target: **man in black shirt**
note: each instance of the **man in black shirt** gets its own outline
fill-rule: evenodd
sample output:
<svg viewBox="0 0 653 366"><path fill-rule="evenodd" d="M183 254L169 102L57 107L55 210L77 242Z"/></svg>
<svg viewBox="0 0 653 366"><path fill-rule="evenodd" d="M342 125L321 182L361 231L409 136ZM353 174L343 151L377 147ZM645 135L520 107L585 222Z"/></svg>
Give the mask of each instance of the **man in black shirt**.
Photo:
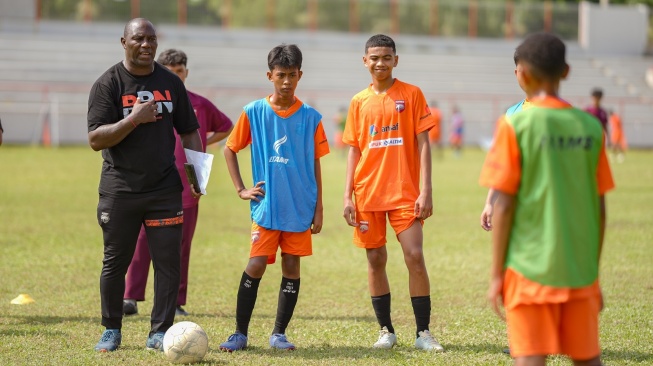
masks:
<svg viewBox="0 0 653 366"><path fill-rule="evenodd" d="M155 295L151 318L151 329L146 344L147 349L161 350L164 332L173 324L180 276L180 252L183 216L181 193L182 184L174 162L175 137L173 128L178 132L185 148L202 151L201 141L198 131L199 126L183 83L176 75L154 62L157 45L156 31L148 19L136 18L127 22L121 42L126 54L124 60L109 68L95 83L90 91L87 116L89 145L96 151L102 150L103 164L99 187L98 222L102 229L104 241L104 256L100 282L102 324L106 329L94 350L102 352L113 351L120 347L123 311L122 306L126 272L132 258L141 225L145 225L155 272Z"/></svg>

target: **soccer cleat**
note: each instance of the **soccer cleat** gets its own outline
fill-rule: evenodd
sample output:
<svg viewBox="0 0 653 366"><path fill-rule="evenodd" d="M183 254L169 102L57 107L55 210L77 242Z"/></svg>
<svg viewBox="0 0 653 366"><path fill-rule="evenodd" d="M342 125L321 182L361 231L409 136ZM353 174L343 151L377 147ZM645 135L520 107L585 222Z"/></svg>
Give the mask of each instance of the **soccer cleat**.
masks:
<svg viewBox="0 0 653 366"><path fill-rule="evenodd" d="M137 303L136 300L130 299L124 299L123 302L123 314L127 316L132 315L134 315L138 313Z"/></svg>
<svg viewBox="0 0 653 366"><path fill-rule="evenodd" d="M177 306L175 313L176 316L187 316L190 314L184 310L181 306Z"/></svg>
<svg viewBox="0 0 653 366"><path fill-rule="evenodd" d="M163 351L163 340L165 333L166 332L157 332L149 336L146 342L146 348L147 350L158 351Z"/></svg>
<svg viewBox="0 0 653 366"><path fill-rule="evenodd" d="M269 339L269 343L272 348L283 350L295 350L295 348L294 344L290 343L287 339L285 334L276 333L271 335Z"/></svg>
<svg viewBox="0 0 653 366"><path fill-rule="evenodd" d="M436 352L442 352L445 350L431 334L429 330L425 330L418 333L419 337L415 340L415 348L419 349Z"/></svg>
<svg viewBox="0 0 653 366"><path fill-rule="evenodd" d="M122 339L121 333L119 329L106 329L103 333L100 340L96 345L94 349L99 352L109 352L114 351L120 347L121 341L121 337Z"/></svg>
<svg viewBox="0 0 653 366"><path fill-rule="evenodd" d="M397 342L397 338L395 334L388 331L387 327L384 326L379 332L379 336L378 340L374 343L373 347L380 349L390 349L395 346Z"/></svg>
<svg viewBox="0 0 653 366"><path fill-rule="evenodd" d="M231 352L245 349L247 346L247 337L241 333L235 333L230 336L226 342L220 344L219 349L226 352Z"/></svg>

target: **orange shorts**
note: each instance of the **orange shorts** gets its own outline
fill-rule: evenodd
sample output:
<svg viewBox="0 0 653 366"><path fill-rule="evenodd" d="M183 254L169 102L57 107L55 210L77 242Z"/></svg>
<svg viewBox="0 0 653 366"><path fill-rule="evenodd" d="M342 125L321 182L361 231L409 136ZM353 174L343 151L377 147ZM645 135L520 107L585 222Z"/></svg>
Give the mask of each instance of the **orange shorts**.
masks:
<svg viewBox="0 0 653 366"><path fill-rule="evenodd" d="M506 311L510 349L512 357L556 354L564 354L576 360L590 360L600 355L598 320L600 309L600 292L593 293L589 296L579 297L570 296L565 302L523 303L517 303L513 297L520 297L519 291L514 291L518 281L514 276L507 276L504 285L504 302L507 306ZM591 286L582 291L592 291Z"/></svg>
<svg viewBox="0 0 653 366"><path fill-rule="evenodd" d="M356 211L356 222L360 225L354 229L354 244L359 247L369 249L378 248L383 246L387 243L386 236L386 213L389 220L390 224L394 230L396 235L411 227L417 218L414 213L414 209L400 209L388 211L378 211L364 212ZM423 219L419 221L423 226Z"/></svg>
<svg viewBox="0 0 653 366"><path fill-rule="evenodd" d="M252 221L251 238L251 244L250 257L268 256L267 263L271 264L275 263L277 250L280 247L282 254L289 254L297 256L307 256L312 255L312 238L310 228L304 232L290 232L275 230L269 230L260 226Z"/></svg>

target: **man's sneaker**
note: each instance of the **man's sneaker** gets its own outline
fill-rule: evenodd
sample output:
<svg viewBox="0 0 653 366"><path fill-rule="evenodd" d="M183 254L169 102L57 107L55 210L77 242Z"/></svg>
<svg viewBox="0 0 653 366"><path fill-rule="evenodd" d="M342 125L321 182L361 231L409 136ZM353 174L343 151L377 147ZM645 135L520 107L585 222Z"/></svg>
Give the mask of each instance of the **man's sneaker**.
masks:
<svg viewBox="0 0 653 366"><path fill-rule="evenodd" d="M395 334L388 331L387 327L384 326L379 332L379 336L378 340L374 343L373 347L381 349L390 349L397 344L397 338Z"/></svg>
<svg viewBox="0 0 653 366"><path fill-rule="evenodd" d="M114 351L120 347L121 341L122 336L120 330L116 329L106 329L103 333L100 340L96 345L94 349L99 352L109 352Z"/></svg>
<svg viewBox="0 0 653 366"><path fill-rule="evenodd" d="M286 335L284 334L283 334L276 333L271 335L269 339L269 343L272 348L283 350L295 350L295 348L294 344L290 343L287 339Z"/></svg>
<svg viewBox="0 0 653 366"><path fill-rule="evenodd" d="M146 342L146 349L148 350L159 351L163 352L163 340L165 333L166 332L157 332L149 336Z"/></svg>
<svg viewBox="0 0 653 366"><path fill-rule="evenodd" d="M176 316L187 316L190 314L184 310L181 306L177 306L175 313Z"/></svg>
<svg viewBox="0 0 653 366"><path fill-rule="evenodd" d="M415 340L415 346L417 349L421 349L429 351L438 352L442 352L445 350L431 334L429 330L425 330L418 333L419 337Z"/></svg>
<svg viewBox="0 0 653 366"><path fill-rule="evenodd" d="M137 303L136 300L130 299L124 299L123 302L123 314L128 316L130 315L134 315L138 313Z"/></svg>
<svg viewBox="0 0 653 366"><path fill-rule="evenodd" d="M219 345L220 350L227 352L231 352L245 349L247 346L247 337L241 333L235 333L228 337L227 341Z"/></svg>

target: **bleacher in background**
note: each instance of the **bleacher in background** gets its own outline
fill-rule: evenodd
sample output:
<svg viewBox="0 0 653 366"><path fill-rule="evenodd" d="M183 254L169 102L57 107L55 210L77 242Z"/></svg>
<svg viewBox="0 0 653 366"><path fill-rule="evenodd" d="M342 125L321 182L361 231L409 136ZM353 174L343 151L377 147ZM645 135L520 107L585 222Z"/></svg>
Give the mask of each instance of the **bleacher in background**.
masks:
<svg viewBox="0 0 653 366"><path fill-rule="evenodd" d="M40 143L44 136L54 144L78 144L87 142L86 115L88 93L93 82L109 67L122 59L124 54L120 42L124 23L85 23L42 21L38 23L4 22L0 34L0 117L5 128L4 143ZM267 52L279 43L297 43L304 53L303 76L297 91L298 97L323 112L326 131L332 138L334 127L332 120L340 107L347 106L351 97L371 81L362 61L365 40L372 34L363 34L299 31L225 30L213 27L157 25L160 36L158 52L171 47L180 48L188 54L190 74L186 84L188 88L206 96L235 121L244 104L271 93L271 85L265 76ZM520 40L452 38L397 35L399 64L395 71L396 78L419 85L429 101L436 100L442 110L445 136L453 104L460 108L466 120L466 144L476 144L491 136L496 118L509 106L523 98L514 76L513 51ZM650 57L589 56L574 42L567 42L571 72L569 80L563 83L561 93L564 98L581 107L589 104L589 91L596 86L605 90L605 106L621 114L630 146L653 147L653 90L645 82L645 72L653 63Z"/></svg>

